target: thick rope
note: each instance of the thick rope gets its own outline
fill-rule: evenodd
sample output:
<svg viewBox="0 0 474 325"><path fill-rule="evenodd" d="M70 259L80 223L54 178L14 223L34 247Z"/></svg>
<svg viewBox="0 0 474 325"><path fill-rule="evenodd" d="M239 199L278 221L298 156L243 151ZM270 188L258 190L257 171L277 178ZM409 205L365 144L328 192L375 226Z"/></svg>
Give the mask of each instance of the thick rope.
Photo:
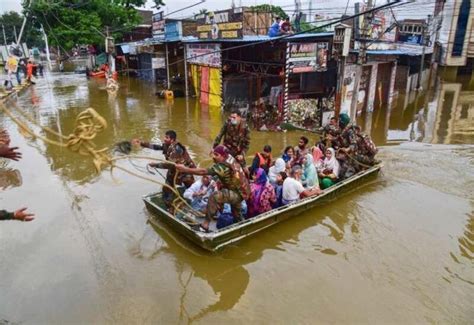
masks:
<svg viewBox="0 0 474 325"><path fill-rule="evenodd" d="M116 161L124 159L143 159L162 162L176 166L174 162L162 159L131 155L125 155L120 157L112 158L108 154L109 148L96 149L96 145L91 141L96 137L97 133L103 131L107 126L107 121L93 109L89 108L79 114L76 119L76 126L73 132L67 137L58 133L50 128L39 125L36 121L21 110L17 105L13 104L14 108L26 119L33 124L45 131L66 140L65 144L34 133L28 125L13 115L11 111L2 103L0 103L0 109L6 113L16 124L28 134L50 144L65 148L84 156L91 156L96 170L99 174L105 168L110 167L112 177L113 169L117 168L137 177L154 183L170 189L177 197L172 203L175 211L179 211L185 214L185 212L176 206L177 201L184 203L190 210L190 212L202 218L202 213L196 210L184 199L176 188L169 185L135 173L115 164ZM179 171L175 171L173 183L175 185Z"/></svg>

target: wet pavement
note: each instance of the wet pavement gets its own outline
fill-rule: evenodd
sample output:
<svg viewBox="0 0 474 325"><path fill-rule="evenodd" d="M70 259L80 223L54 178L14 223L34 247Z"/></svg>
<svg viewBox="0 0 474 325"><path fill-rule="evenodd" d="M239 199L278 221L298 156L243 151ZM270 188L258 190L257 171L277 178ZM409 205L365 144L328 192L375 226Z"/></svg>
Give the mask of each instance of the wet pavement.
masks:
<svg viewBox="0 0 474 325"><path fill-rule="evenodd" d="M166 227L153 228L147 221L149 214L140 197L157 190L156 186L119 171L96 174L91 159L29 137L2 113L0 117L0 126L9 130L13 143L21 148L23 159L18 162L3 161L0 173L1 207L10 210L26 206L38 216L32 223L2 222L0 229L0 321L29 324L48 323L247 323L470 323L474 317L474 167L474 92L466 79L453 82L437 82L427 93L400 95L391 111L380 107L358 119L381 147L380 157L386 166L376 180L329 205L305 213L214 254L203 252ZM90 80L74 74L49 74L16 98L17 106L33 116L37 124L49 127L65 135L73 130L77 113L92 106L108 121L108 128L98 136L96 143L101 148L134 137L159 140L167 129L175 129L181 142L188 146L195 160L206 162L212 141L220 129L223 118L219 108L200 107L194 100L175 99L173 103L157 99L154 86L132 79L122 78L120 92L115 96L107 95L104 80ZM269 143L276 151L296 142L301 132L252 132L251 153ZM121 165L138 172L146 165L143 161L123 161ZM143 150L143 154L153 156L155 152ZM32 129L46 136L37 126Z"/></svg>

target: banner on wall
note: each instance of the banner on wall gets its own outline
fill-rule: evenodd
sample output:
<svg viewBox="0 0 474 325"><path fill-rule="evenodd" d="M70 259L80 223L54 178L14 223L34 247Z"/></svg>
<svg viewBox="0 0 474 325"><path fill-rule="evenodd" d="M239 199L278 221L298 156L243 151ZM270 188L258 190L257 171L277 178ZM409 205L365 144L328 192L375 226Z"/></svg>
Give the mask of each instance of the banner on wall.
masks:
<svg viewBox="0 0 474 325"><path fill-rule="evenodd" d="M186 44L187 58L187 62L193 64L204 65L214 67L221 67L221 61L220 44Z"/></svg>
<svg viewBox="0 0 474 325"><path fill-rule="evenodd" d="M287 64L291 73L300 73L313 72L326 71L327 67L329 43L327 42L317 42L313 43L290 43L289 46L287 56Z"/></svg>
<svg viewBox="0 0 474 325"><path fill-rule="evenodd" d="M162 57L156 57L152 58L152 69L156 69L165 68L166 66L166 59Z"/></svg>

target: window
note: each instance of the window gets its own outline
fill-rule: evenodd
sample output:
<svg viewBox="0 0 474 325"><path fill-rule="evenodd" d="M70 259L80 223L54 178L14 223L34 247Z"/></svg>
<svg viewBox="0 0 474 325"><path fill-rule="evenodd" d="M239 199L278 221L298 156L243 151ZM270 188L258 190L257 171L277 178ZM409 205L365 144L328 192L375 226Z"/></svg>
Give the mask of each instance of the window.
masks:
<svg viewBox="0 0 474 325"><path fill-rule="evenodd" d="M456 30L455 35L452 51L452 56L462 56L463 49L464 45L464 41L466 34L467 25L469 17L470 9L471 5L470 4L470 0L463 0L460 7Z"/></svg>

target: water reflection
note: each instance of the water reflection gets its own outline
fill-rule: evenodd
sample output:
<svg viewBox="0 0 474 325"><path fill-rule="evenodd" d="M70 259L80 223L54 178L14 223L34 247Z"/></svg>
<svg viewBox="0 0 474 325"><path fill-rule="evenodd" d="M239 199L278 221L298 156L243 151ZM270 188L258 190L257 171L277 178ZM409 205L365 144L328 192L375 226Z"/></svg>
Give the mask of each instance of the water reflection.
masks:
<svg viewBox="0 0 474 325"><path fill-rule="evenodd" d="M381 145L397 144L406 141L410 141L430 143L456 144L474 143L474 91L468 79L460 77L457 82L448 82L436 76L431 87L427 87L426 91L403 93L399 93L391 107L387 106L378 107L372 112L364 112L358 119L358 124L363 126L365 132L371 134L376 144Z"/></svg>

